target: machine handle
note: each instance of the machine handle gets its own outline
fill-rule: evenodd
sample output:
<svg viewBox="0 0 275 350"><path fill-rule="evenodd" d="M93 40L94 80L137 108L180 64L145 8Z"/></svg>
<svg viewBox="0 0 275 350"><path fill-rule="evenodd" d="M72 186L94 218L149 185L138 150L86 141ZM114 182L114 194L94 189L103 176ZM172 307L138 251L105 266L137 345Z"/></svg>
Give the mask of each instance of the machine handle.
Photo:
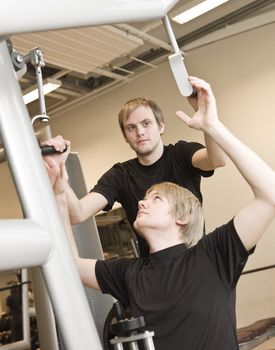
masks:
<svg viewBox="0 0 275 350"><path fill-rule="evenodd" d="M54 154L63 153L67 151L67 145L63 151L57 151L53 146L45 145L40 145L41 152L42 156L50 155Z"/></svg>

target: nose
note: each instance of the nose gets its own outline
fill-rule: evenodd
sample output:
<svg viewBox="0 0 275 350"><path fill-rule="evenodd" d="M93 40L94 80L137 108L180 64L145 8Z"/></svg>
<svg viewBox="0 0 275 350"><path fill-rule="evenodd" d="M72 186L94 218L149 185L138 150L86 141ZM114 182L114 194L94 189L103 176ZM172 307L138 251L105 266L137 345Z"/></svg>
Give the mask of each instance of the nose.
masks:
<svg viewBox="0 0 275 350"><path fill-rule="evenodd" d="M138 209L142 209L146 207L146 201L144 200L140 200L138 203Z"/></svg>
<svg viewBox="0 0 275 350"><path fill-rule="evenodd" d="M142 125L137 125L136 130L137 135L139 136L144 134L144 129Z"/></svg>

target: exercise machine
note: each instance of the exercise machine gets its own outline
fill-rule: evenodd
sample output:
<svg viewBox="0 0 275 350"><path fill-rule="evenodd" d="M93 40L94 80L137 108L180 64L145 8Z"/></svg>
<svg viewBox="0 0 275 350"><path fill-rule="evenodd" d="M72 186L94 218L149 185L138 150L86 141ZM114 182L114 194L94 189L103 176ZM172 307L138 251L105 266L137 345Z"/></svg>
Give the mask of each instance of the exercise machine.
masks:
<svg viewBox="0 0 275 350"><path fill-rule="evenodd" d="M37 312L38 326L43 332L39 333L41 348L49 350L59 350L55 319L58 324L67 350L86 349L100 350L102 346L87 300L85 293L75 266L66 235L54 198L49 180L47 176L29 115L22 98L22 94L6 40L13 34L27 32L112 23L147 20L162 17L176 4L177 0L139 0L135 2L120 0L114 4L113 0L99 1L72 0L68 8L66 0L55 1L49 0L43 11L43 16L37 16L37 12L32 10L38 5L35 0L24 2L15 0L15 2L5 2L1 8L0 39L0 136L14 181L25 219L0 220L0 270L16 269L25 267L32 269ZM17 350L29 348L29 339L24 328L24 339L14 345ZM34 54L38 60L38 67L43 64L40 53L36 50ZM12 349L4 346L3 350ZM43 112L39 114L46 118ZM66 7L66 16L63 15ZM54 5L55 11L51 11Z"/></svg>
<svg viewBox="0 0 275 350"><path fill-rule="evenodd" d="M117 300L113 305L113 307L110 311L106 319L103 336L104 344L104 349L107 350L153 350L155 349L153 340L154 332L146 330L146 326L145 321L143 316L137 317L132 317L129 308L123 308Z"/></svg>
<svg viewBox="0 0 275 350"><path fill-rule="evenodd" d="M192 86L188 80L188 73L184 63L184 54L182 50L180 50L175 37L168 15L165 15L162 19L165 28L170 41L170 43L174 51L174 54L168 56L169 63L175 80L180 93L186 97L196 97L196 91L194 91Z"/></svg>

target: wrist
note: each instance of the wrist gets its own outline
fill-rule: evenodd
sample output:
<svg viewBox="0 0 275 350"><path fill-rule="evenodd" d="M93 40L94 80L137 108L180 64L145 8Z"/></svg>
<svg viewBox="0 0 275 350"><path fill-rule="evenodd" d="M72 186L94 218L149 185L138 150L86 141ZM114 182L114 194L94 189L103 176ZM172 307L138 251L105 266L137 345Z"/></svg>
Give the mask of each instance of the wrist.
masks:
<svg viewBox="0 0 275 350"><path fill-rule="evenodd" d="M60 192L56 193L55 191L55 196L57 201L60 203L67 203L67 200L65 192L63 191L64 192Z"/></svg>

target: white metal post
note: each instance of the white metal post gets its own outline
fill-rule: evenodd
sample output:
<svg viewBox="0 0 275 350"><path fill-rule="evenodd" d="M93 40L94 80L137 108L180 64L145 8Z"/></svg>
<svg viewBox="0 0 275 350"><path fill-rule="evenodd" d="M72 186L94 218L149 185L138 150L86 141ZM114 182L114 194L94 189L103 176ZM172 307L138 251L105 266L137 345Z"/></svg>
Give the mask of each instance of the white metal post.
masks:
<svg viewBox="0 0 275 350"><path fill-rule="evenodd" d="M47 174L43 163L38 145L31 126L30 119L23 101L22 95L10 58L7 46L5 41L0 41L0 130L7 157L25 216L30 219L45 227L50 234L53 241L53 250L50 260L42 266L42 271L51 299L56 316L67 350L86 349L98 350L102 348L79 276L66 237L66 233L59 215Z"/></svg>

